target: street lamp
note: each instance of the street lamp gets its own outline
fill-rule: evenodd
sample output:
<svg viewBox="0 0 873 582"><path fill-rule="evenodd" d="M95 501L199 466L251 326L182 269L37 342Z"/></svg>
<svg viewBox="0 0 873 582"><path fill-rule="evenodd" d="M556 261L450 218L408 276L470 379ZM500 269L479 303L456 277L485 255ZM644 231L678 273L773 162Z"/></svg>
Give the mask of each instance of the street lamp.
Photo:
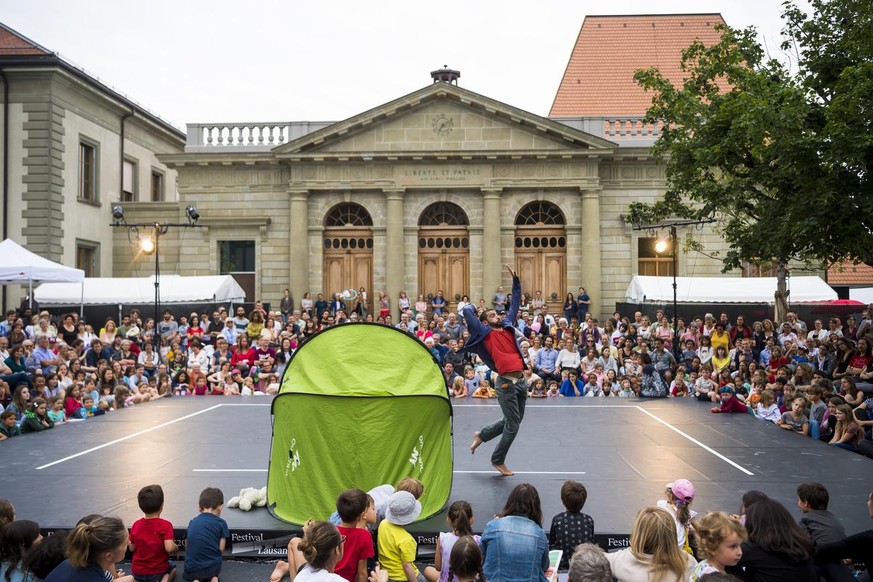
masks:
<svg viewBox="0 0 873 582"><path fill-rule="evenodd" d="M124 217L124 210L119 204L112 208L113 223L109 226L127 228L129 240L135 243L143 254L148 255L154 254L155 260L155 273L154 286L155 290L154 309L154 319L156 328L160 320L160 256L159 245L160 237L168 232L170 227L201 227L198 223L200 216L195 207L190 205L185 208L188 223L162 223L157 222L132 224L127 222ZM140 234L139 229L147 229L151 231L151 235L145 236Z"/></svg>

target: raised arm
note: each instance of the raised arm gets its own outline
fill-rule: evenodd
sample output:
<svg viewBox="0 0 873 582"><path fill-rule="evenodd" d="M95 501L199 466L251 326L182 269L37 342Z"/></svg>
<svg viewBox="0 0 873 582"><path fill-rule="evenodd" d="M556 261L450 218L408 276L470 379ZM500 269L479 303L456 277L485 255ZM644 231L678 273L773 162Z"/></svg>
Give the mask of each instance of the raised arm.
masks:
<svg viewBox="0 0 873 582"><path fill-rule="evenodd" d="M521 289L520 280L516 271L514 271L510 265L506 264L507 271L508 271L512 278L512 287L510 301L510 305L504 320L504 326L508 325L514 327L516 326L518 318L518 313L521 302Z"/></svg>

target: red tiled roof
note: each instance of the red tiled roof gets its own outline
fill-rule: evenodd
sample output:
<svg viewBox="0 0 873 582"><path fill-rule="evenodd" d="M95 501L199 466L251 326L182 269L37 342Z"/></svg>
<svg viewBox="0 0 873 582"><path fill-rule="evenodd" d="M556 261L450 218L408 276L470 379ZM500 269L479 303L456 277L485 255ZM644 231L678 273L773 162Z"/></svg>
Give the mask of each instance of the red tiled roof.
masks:
<svg viewBox="0 0 873 582"><path fill-rule="evenodd" d="M0 56L24 56L47 55L51 53L13 30L1 24L0 25Z"/></svg>
<svg viewBox="0 0 873 582"><path fill-rule="evenodd" d="M828 270L827 277L828 284L839 286L860 286L873 285L873 267L864 263L860 263L856 265L849 263L842 264L833 266Z"/></svg>
<svg viewBox="0 0 873 582"><path fill-rule="evenodd" d="M619 115L644 115L651 104L652 95L644 92L632 78L636 70L655 66L667 78L676 84L681 83L683 75L680 70L681 52L697 38L706 44L715 44L721 36L713 27L725 22L720 14L700 14L607 16L587 16L583 23L550 112L549 117L606 116Z"/></svg>

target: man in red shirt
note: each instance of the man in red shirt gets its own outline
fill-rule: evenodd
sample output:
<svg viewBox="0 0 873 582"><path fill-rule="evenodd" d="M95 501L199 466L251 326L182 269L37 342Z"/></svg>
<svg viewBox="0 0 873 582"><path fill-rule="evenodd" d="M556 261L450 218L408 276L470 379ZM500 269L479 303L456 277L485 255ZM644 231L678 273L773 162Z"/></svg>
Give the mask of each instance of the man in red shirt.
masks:
<svg viewBox="0 0 873 582"><path fill-rule="evenodd" d="M515 325L521 300L521 285L517 274L510 266L505 265L512 278L512 288L509 308L503 317L493 308L485 311L477 318L473 305L466 305L462 311L470 336L465 349L477 354L482 360L497 376L494 386L504 418L474 433L471 454L483 443L502 436L490 459L492 464L504 477L514 474L505 464L506 455L517 434L523 417L527 393L527 386L523 375L526 365L517 342Z"/></svg>

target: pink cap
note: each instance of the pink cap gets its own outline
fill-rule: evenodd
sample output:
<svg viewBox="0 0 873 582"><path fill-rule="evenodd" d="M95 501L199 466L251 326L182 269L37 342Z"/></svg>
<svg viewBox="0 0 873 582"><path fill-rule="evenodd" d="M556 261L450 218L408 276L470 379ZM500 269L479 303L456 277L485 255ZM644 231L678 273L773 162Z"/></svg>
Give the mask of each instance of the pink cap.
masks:
<svg viewBox="0 0 873 582"><path fill-rule="evenodd" d="M694 500L695 493L695 489L692 483L685 479L678 479L673 482L666 485L677 499L684 502L689 503Z"/></svg>

